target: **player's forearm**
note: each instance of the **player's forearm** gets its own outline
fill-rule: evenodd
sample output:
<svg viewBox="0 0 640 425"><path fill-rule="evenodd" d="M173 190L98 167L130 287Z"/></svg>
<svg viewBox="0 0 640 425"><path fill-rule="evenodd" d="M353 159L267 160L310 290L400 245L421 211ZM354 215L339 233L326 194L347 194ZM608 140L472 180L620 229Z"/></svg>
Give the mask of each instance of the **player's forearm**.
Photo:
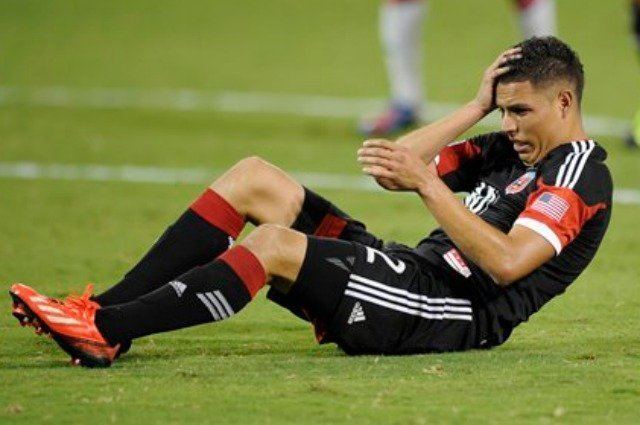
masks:
<svg viewBox="0 0 640 425"><path fill-rule="evenodd" d="M497 284L506 285L515 280L513 274L513 264L514 252L507 235L490 225L468 210L440 179L434 176L428 176L423 185L418 189L418 193L429 210L443 229L461 251L484 271L493 277Z"/></svg>
<svg viewBox="0 0 640 425"><path fill-rule="evenodd" d="M472 101L445 117L435 122L407 134L399 138L397 142L410 148L428 163L449 143L453 141L483 118L487 113L477 102Z"/></svg>

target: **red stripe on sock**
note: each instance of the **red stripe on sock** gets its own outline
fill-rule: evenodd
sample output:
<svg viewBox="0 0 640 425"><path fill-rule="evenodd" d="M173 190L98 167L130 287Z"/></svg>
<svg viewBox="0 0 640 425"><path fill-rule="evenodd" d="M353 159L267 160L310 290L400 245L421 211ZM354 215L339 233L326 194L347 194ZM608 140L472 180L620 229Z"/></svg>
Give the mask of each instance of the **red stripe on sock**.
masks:
<svg viewBox="0 0 640 425"><path fill-rule="evenodd" d="M319 236L333 238L338 238L341 234L347 224L346 220L340 217L331 214L327 214L323 219L318 227L314 233L315 236Z"/></svg>
<svg viewBox="0 0 640 425"><path fill-rule="evenodd" d="M209 223L223 231L233 238L236 239L244 227L245 221L244 217L238 213L232 205L214 191L208 188L199 198L194 201L190 207L193 211Z"/></svg>
<svg viewBox="0 0 640 425"><path fill-rule="evenodd" d="M228 250L219 256L218 259L226 263L239 277L253 298L257 293L266 283L266 273L262 265L254 254L242 245L238 245Z"/></svg>

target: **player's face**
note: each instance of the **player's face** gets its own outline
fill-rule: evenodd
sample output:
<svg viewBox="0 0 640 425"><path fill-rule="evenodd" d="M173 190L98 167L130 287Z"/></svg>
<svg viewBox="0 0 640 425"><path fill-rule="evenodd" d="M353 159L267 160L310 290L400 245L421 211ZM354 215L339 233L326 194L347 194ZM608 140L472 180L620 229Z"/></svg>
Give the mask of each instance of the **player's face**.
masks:
<svg viewBox="0 0 640 425"><path fill-rule="evenodd" d="M543 158L549 150L555 146L554 142L562 125L562 120L556 105L553 88L536 88L529 81L519 82L499 83L496 89L496 103L502 114L502 129L513 143L515 150L523 162L528 165L533 165Z"/></svg>

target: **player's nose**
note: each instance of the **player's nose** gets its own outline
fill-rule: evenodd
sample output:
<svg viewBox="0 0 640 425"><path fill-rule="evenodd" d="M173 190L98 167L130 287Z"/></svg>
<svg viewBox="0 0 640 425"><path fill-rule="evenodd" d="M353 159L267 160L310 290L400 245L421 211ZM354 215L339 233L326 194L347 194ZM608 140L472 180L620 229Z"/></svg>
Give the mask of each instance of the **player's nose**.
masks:
<svg viewBox="0 0 640 425"><path fill-rule="evenodd" d="M505 114L502 119L501 126L503 132L510 133L515 133L517 130L517 126L515 120L508 115L510 114Z"/></svg>

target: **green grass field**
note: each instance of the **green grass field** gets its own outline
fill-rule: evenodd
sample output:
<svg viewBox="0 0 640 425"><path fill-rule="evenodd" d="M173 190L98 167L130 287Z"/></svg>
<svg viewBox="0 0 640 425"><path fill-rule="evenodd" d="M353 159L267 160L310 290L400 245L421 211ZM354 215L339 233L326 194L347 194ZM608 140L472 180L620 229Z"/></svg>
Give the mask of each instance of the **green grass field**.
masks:
<svg viewBox="0 0 640 425"><path fill-rule="evenodd" d="M0 320L0 423L205 423L484 423L637 423L640 419L640 296L638 289L639 205L617 203L607 238L593 264L568 290L519 328L505 345L489 351L403 357L347 357L334 346L317 346L309 326L264 300L263 295L230 321L137 340L131 352L106 371L69 367L67 356L51 341L19 327L11 316L8 295ZM0 17L0 86L6 89L67 88L190 89L209 92L223 91L318 95L352 98L384 97L385 81L376 34L377 2L369 0L280 1L112 1L104 4L87 2L4 0ZM32 101L4 102L0 93L0 162L4 163L176 167L211 169L211 177L243 156L258 154L288 170L358 175L354 152L360 142L351 119L301 117L293 114L184 111L167 108L48 106ZM0 280L7 289L14 280L29 283L48 295L63 296L93 281L99 291L115 282L202 189L202 184L162 184L0 177ZM425 77L430 98L439 102L462 102L472 96L483 67L503 48L516 40L519 32L507 0L432 0L425 41L428 68ZM639 105L640 79L628 23L626 1L560 0L560 32L581 54L587 73L585 113L629 120ZM318 188L320 192L363 221L379 236L415 244L435 223L415 196ZM616 137L598 137L609 152L616 187L640 191L640 153L627 151Z"/></svg>

